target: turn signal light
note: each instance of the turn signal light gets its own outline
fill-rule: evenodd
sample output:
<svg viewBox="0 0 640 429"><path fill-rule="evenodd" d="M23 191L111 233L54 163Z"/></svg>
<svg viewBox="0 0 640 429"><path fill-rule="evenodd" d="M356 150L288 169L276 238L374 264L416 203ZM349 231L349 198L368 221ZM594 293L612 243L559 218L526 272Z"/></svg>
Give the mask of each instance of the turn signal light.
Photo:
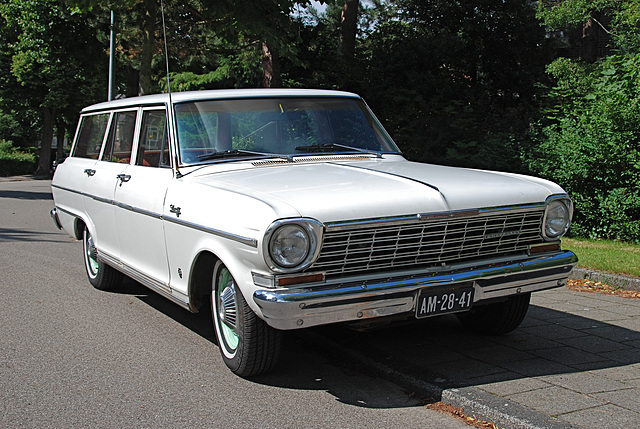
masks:
<svg viewBox="0 0 640 429"><path fill-rule="evenodd" d="M277 286L288 286L305 283L320 282L324 280L324 273L316 273L314 274L309 274L293 276L282 277L278 277L276 280Z"/></svg>
<svg viewBox="0 0 640 429"><path fill-rule="evenodd" d="M530 247L529 252L531 254L535 254L555 251L559 251L560 249L560 243L552 243L548 244L544 244L542 245L532 246Z"/></svg>

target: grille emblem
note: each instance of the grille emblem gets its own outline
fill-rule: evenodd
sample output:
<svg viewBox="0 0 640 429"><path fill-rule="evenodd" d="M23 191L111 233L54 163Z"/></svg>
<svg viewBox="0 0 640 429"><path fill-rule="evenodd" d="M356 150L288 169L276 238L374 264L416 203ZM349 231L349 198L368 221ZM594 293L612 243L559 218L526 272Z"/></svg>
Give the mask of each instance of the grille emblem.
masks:
<svg viewBox="0 0 640 429"><path fill-rule="evenodd" d="M486 234L484 237L488 239L495 238L500 238L508 236L520 235L522 233L521 229L516 231L505 231L498 233Z"/></svg>

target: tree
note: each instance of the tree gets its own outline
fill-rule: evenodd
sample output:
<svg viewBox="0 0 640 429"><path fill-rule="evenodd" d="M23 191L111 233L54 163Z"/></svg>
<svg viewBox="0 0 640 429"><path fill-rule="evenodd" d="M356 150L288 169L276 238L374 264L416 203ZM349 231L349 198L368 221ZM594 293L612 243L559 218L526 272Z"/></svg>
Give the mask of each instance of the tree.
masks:
<svg viewBox="0 0 640 429"><path fill-rule="evenodd" d="M352 58L355 54L357 26L358 22L358 16L359 0L345 0L341 13L341 19L339 45L339 53L346 58Z"/></svg>
<svg viewBox="0 0 640 429"><path fill-rule="evenodd" d="M548 72L555 80L555 85L549 88L547 95L546 118L532 128L533 146L523 154L533 172L557 181L569 191L576 205L573 233L594 238L605 238L640 241L640 43L638 24L640 20L640 0L629 0L616 2L604 1L567 0L563 2L554 2L550 8L540 7L538 14L550 29L582 28L587 22L596 22L610 37L610 54L596 59L589 56L576 59L558 58L548 66ZM602 16L609 18L610 27L606 26Z"/></svg>
<svg viewBox="0 0 640 429"><path fill-rule="evenodd" d="M9 73L14 81L16 86L2 88L5 94L17 89L25 99L24 109L40 111L41 145L37 175L49 176L51 161L50 149L56 120L61 128L66 126L69 106L75 106L79 99L90 98L96 87L97 65L87 57L86 52L100 52L101 48L93 34L85 22L86 17L81 16L63 2L58 0L36 0L25 2L18 0L6 0L0 4L0 11L4 20L3 31L9 46L5 59L10 60L2 63L4 73Z"/></svg>
<svg viewBox="0 0 640 429"><path fill-rule="evenodd" d="M375 19L373 29L366 32L356 57L364 71L353 89L365 95L374 110L388 120L385 124L407 156L415 160L521 172L516 143L527 130L531 116L537 112L538 81L543 78L547 55L544 30L536 19L535 10L528 1L481 0L472 2L453 2L446 0L395 0L390 7L386 1Z"/></svg>
<svg viewBox="0 0 640 429"><path fill-rule="evenodd" d="M216 79L230 78L230 62L219 56L242 58L241 52L260 53L263 67L263 86L281 86L280 60L282 56L295 61L298 39L296 33L292 31L292 12L297 5L308 4L309 0L293 1L238 2L233 0L223 0L215 2L164 0L164 6L169 56L174 58L172 70L177 73L176 78L182 82L182 87L198 87L202 84L215 84ZM119 45L127 57L119 56L128 66L127 76L137 76L138 87L136 95L159 91L160 74L153 73L163 70L156 58L164 58L164 49L160 12L160 0L67 0L83 10L101 9L104 14L110 8L115 8L120 18ZM205 67L199 70L185 69L181 66L185 58L199 58L197 62ZM208 53L206 60L198 51Z"/></svg>

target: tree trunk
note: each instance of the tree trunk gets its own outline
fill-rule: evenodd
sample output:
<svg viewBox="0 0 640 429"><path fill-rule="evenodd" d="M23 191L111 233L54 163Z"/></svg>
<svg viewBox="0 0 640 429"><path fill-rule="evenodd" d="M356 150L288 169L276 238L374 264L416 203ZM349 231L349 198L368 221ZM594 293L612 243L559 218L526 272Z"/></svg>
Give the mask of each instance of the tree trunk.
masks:
<svg viewBox="0 0 640 429"><path fill-rule="evenodd" d="M135 69L130 66L126 66L126 84L125 97L136 97L139 93L140 71Z"/></svg>
<svg viewBox="0 0 640 429"><path fill-rule="evenodd" d="M35 176L49 178L51 177L51 147L54 129L54 125L55 109L45 107L42 112L42 125L41 146L38 167Z"/></svg>
<svg viewBox="0 0 640 429"><path fill-rule="evenodd" d="M339 41L339 54L347 58L353 58L355 51L357 24L358 16L359 0L345 0L341 15L341 23Z"/></svg>
<svg viewBox="0 0 640 429"><path fill-rule="evenodd" d="M263 74L264 78L263 83L265 88L275 88L283 86L282 85L280 63L280 58L278 53L269 42L262 42L262 54Z"/></svg>
<svg viewBox="0 0 640 429"><path fill-rule="evenodd" d="M592 63L597 59L598 33L599 33L597 25L590 17L583 25L582 42L581 57L585 62Z"/></svg>
<svg viewBox="0 0 640 429"><path fill-rule="evenodd" d="M63 121L59 121L56 126L57 132L57 145L56 160L65 157L64 146L64 141L66 132L66 128Z"/></svg>
<svg viewBox="0 0 640 429"><path fill-rule="evenodd" d="M158 6L157 5L156 0L144 0L144 10L142 28L142 37L143 35L139 82L139 95L149 94L151 91L151 72L153 53L155 38L155 26Z"/></svg>

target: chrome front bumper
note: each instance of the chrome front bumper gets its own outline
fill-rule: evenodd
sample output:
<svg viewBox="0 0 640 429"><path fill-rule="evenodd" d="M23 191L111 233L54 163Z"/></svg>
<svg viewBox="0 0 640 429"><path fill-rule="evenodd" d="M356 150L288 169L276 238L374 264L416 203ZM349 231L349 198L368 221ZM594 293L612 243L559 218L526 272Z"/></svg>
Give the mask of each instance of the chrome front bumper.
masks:
<svg viewBox="0 0 640 429"><path fill-rule="evenodd" d="M563 286L577 261L576 255L568 250L554 255L527 260L522 262L480 269L472 269L444 275L426 275L347 283L330 286L324 285L311 288L298 288L271 290L262 289L255 292L253 298L262 311L262 316L269 325L278 329L288 330L325 324L358 320L414 312L419 291L426 288L449 287L464 283L474 285L474 305L482 301Z"/></svg>

